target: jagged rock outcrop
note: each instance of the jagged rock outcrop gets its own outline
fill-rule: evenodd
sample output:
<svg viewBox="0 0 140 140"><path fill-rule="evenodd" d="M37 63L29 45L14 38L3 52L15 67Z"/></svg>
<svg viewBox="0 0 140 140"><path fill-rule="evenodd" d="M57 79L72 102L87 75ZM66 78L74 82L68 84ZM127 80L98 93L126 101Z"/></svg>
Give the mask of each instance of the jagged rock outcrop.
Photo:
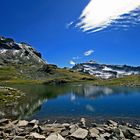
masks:
<svg viewBox="0 0 140 140"><path fill-rule="evenodd" d="M99 64L94 61L89 61L89 62L78 64L77 64L72 68L73 70L85 73L92 75L96 75L95 76L100 78L103 79L118 78L125 76L131 75L135 75L140 74L140 66L138 67L129 66L125 65L111 65L103 64Z"/></svg>
<svg viewBox="0 0 140 140"><path fill-rule="evenodd" d="M36 50L26 43L17 43L12 39L10 38L0 37L0 65L18 64L46 64L46 62L42 59L41 55L42 54L36 51Z"/></svg>

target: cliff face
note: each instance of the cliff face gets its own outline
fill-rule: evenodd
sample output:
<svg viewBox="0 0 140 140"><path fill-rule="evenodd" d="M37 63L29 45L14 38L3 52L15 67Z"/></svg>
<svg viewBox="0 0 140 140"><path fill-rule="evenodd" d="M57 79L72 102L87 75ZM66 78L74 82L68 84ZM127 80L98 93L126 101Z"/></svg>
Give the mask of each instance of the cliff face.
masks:
<svg viewBox="0 0 140 140"><path fill-rule="evenodd" d="M135 67L124 65L115 65L99 64L95 62L91 61L89 62L83 63L75 65L72 69L76 71L77 71L90 74L91 75L95 75L95 76L100 78L103 79L118 78L125 76L131 75L135 75L140 74L140 67Z"/></svg>
<svg viewBox="0 0 140 140"><path fill-rule="evenodd" d="M0 37L0 65L18 64L38 64L43 65L41 64L46 64L46 62L42 59L41 55L42 54L38 52L33 48L29 45L25 43L17 43L12 39L10 38Z"/></svg>

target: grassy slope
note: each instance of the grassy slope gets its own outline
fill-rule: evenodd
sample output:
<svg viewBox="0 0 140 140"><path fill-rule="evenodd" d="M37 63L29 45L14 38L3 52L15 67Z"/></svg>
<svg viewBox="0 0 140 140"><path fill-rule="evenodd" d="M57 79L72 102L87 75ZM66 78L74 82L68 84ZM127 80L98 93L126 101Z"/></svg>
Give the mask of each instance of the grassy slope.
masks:
<svg viewBox="0 0 140 140"><path fill-rule="evenodd" d="M96 78L93 76L91 77L90 75L82 74L77 72L73 72L65 69L58 69L60 68L53 69L52 68L51 73L43 73L42 71L43 75L41 79L41 76L39 79L29 78L30 73L36 73L38 72L36 71L29 71L31 72L27 74L23 74L18 70L15 67L11 66L9 67L0 67L0 83L23 83L21 84L28 83L39 83L37 84L46 83L62 83L75 82L89 80L93 80ZM40 74L42 72L37 73Z"/></svg>
<svg viewBox="0 0 140 140"><path fill-rule="evenodd" d="M45 84L51 83L55 83L59 84L62 83L79 82L89 82L95 85L108 86L140 86L140 75L134 75L128 76L121 78L106 80L100 80L96 78L93 76L88 75L64 69L54 68L51 69L51 73L47 74L49 73L42 74L46 76L42 76L44 77L36 80L28 77L29 74L21 74L15 67L9 66L11 67L0 67L0 83L23 83L21 84L28 83L34 83L38 84L47 83Z"/></svg>
<svg viewBox="0 0 140 140"><path fill-rule="evenodd" d="M98 80L94 82L95 85L108 86L140 86L140 75L130 75L132 76L127 76L120 78L113 79L107 80Z"/></svg>

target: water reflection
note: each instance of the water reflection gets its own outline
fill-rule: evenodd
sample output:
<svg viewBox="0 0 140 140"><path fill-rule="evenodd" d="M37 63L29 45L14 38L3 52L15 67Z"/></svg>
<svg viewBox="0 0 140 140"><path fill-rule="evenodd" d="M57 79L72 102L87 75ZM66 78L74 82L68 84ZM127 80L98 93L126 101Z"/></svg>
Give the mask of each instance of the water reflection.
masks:
<svg viewBox="0 0 140 140"><path fill-rule="evenodd" d="M19 85L13 86L25 92L26 94L27 95L20 100L11 104L1 104L0 107L0 117L21 118L25 118L25 119L33 117L36 118L44 118L52 116L78 116L76 115L83 116L93 116L97 115L101 116L105 115L107 116L126 115L133 116L131 115L140 116L140 105L139 101L140 97L140 89L138 88L118 87L99 87L91 85L85 84L79 84L81 85L76 84L76 85L55 86L35 85ZM137 114L136 112L137 109Z"/></svg>

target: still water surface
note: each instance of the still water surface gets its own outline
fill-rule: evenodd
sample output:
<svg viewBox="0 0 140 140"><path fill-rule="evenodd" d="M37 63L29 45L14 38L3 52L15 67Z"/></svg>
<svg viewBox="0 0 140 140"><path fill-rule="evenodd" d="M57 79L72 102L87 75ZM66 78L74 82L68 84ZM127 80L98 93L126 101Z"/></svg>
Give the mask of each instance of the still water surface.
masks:
<svg viewBox="0 0 140 140"><path fill-rule="evenodd" d="M14 103L14 106L1 106L1 114L4 114L9 117L15 118L34 119L32 118L40 119L44 119L54 117L56 118L59 117L65 118L70 117L87 117L94 118L99 117L108 118L112 117L113 118L129 118L131 119L140 118L140 88L117 87L100 87L87 84L73 84L75 85L70 84L70 85L53 86L37 85L19 85L13 86L25 92L27 95L17 102Z"/></svg>

